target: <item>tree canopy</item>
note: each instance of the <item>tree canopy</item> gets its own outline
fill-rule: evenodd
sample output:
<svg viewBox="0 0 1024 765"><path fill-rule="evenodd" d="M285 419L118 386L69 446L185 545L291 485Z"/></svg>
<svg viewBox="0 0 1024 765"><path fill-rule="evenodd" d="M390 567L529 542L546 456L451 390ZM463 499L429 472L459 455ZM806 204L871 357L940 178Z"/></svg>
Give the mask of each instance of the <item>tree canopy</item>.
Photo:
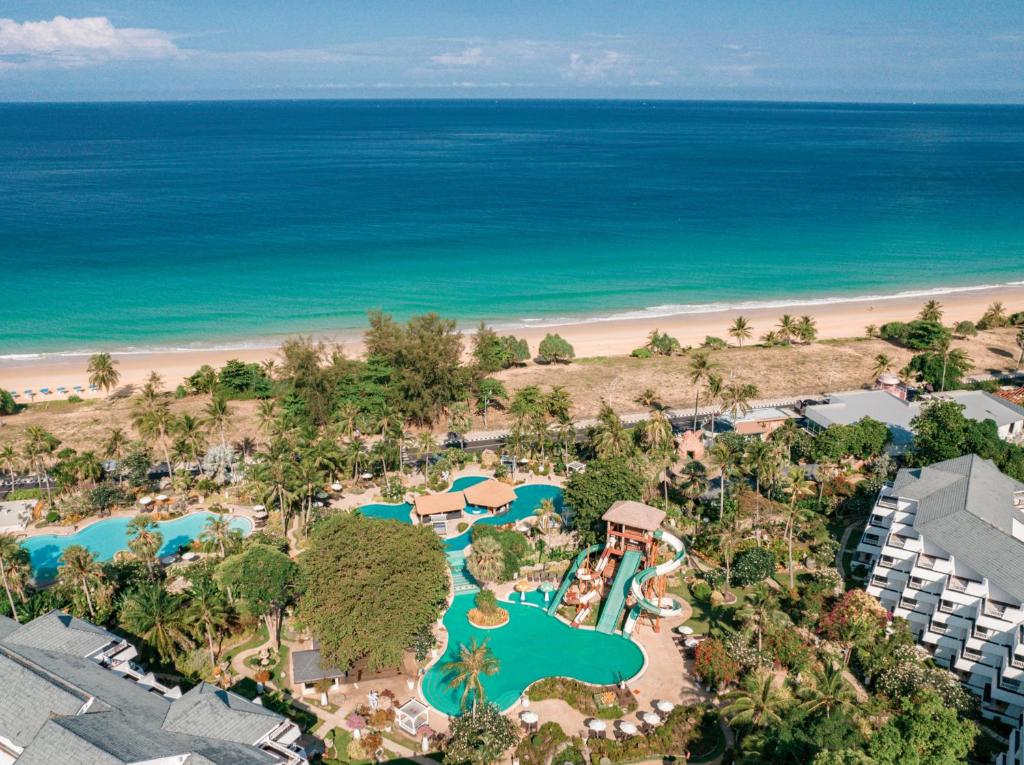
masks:
<svg viewBox="0 0 1024 765"><path fill-rule="evenodd" d="M217 572L218 581L230 591L241 611L253 617L264 619L271 635L276 638L279 634L281 618L284 610L293 600L298 571L296 564L288 555L272 547L260 544L250 544L237 554L227 557L220 565Z"/></svg>
<svg viewBox="0 0 1024 765"><path fill-rule="evenodd" d="M547 363L560 362L567 362L575 358L575 353L572 345L558 334L554 333L548 333L538 346L538 355L541 360Z"/></svg>
<svg viewBox="0 0 1024 765"><path fill-rule="evenodd" d="M401 662L403 651L412 646L418 633L438 618L448 594L447 566L442 546L431 528L371 519L355 513L334 515L316 525L311 532L310 545L299 558L303 590L298 609L299 615L319 641L326 661L343 669L365 656L372 671L396 666Z"/></svg>
<svg viewBox="0 0 1024 765"><path fill-rule="evenodd" d="M644 479L635 468L631 466L627 459L619 457L610 457L589 462L585 471L573 474L566 483L564 503L573 510L572 523L579 534L581 546L592 544L603 538L604 532L601 516L617 500L641 500L643 495Z"/></svg>

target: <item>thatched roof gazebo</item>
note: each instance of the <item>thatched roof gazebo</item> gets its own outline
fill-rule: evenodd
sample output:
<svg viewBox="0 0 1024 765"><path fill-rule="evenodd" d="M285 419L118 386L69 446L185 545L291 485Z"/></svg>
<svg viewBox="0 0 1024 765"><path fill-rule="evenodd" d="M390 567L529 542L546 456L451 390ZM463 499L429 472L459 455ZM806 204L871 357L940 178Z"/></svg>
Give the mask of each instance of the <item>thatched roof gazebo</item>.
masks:
<svg viewBox="0 0 1024 765"><path fill-rule="evenodd" d="M474 506L485 508L493 513L500 513L508 510L517 497L513 488L507 484L492 478L470 486L463 491L467 503Z"/></svg>

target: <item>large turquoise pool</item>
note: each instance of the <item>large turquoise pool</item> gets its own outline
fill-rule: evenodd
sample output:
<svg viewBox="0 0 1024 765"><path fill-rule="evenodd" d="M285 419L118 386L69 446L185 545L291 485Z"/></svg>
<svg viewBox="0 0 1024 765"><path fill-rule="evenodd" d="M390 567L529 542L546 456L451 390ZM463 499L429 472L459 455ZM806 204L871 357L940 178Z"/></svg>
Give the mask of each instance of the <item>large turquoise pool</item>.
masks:
<svg viewBox="0 0 1024 765"><path fill-rule="evenodd" d="M500 665L498 673L482 680L488 699L503 709L510 707L530 684L545 677L563 676L594 684L611 684L632 678L643 668L644 655L636 643L618 635L600 633L594 630L574 629L539 608L518 604L502 604L510 613L510 623L498 629L484 630L471 627L466 615L474 602L473 595L458 595L442 620L450 635L445 655L427 671L423 681L423 694L431 705L448 715L460 713L461 688L448 688L448 674L443 668L444 664L457 658L460 645L467 644L475 637L479 643L486 639Z"/></svg>
<svg viewBox="0 0 1024 765"><path fill-rule="evenodd" d="M119 517L99 521L71 535L47 535L30 537L22 543L29 553L34 576L40 580L53 579L56 575L61 554L70 545L80 545L86 547L101 561L111 560L120 551L128 549L128 531L129 517ZM159 522L157 526L164 539L159 555L164 556L177 552L179 547L187 545L201 534L207 522L214 514L207 512L197 512L172 520ZM247 535L252 529L251 521L243 517L231 517L231 527Z"/></svg>

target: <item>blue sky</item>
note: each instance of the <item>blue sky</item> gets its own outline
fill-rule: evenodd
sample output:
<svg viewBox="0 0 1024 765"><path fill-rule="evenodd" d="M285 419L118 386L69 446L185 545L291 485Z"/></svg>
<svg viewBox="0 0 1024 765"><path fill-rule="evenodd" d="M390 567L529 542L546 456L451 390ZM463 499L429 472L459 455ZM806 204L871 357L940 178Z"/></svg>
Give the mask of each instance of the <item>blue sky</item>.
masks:
<svg viewBox="0 0 1024 765"><path fill-rule="evenodd" d="M297 0L293 2L253 0L6 0L0 4L0 100L85 100L110 99L425 97L435 98L586 97L979 102L1024 102L1024 0L927 0L688 1L664 2L431 0L427 2Z"/></svg>

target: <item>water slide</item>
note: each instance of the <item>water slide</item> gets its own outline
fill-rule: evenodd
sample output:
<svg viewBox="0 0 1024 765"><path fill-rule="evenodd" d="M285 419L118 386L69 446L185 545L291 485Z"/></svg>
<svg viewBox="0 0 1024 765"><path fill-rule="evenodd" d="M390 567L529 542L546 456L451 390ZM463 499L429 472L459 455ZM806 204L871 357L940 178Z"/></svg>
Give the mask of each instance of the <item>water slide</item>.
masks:
<svg viewBox="0 0 1024 765"><path fill-rule="evenodd" d="M643 557L641 553L631 549L622 556L610 590L604 605L596 628L598 632L609 633L614 631L625 605L625 600L629 587L630 582L638 568Z"/></svg>
<svg viewBox="0 0 1024 765"><path fill-rule="evenodd" d="M589 582L599 578L604 569L610 560L611 554L609 549L604 548L598 560L592 569L588 569L578 568L576 572L576 578L583 582Z"/></svg>
<svg viewBox="0 0 1024 765"><path fill-rule="evenodd" d="M681 612L681 608L677 602L670 598L662 598L656 603L646 598L643 593L643 586L650 578L665 576L677 570L685 559L686 554L683 542L675 536L664 530L660 529L654 532L655 538L673 549L675 553L671 559L658 565L644 569L634 576L630 584L630 593L636 602L629 615L623 628L623 635L630 635L634 629L640 615L645 611L660 617L669 617L678 616Z"/></svg>
<svg viewBox="0 0 1024 765"><path fill-rule="evenodd" d="M560 586L547 610L549 615L555 616L562 601L569 587L574 580L576 573L581 565L591 554L604 549L604 544L594 544L579 553L567 571Z"/></svg>

